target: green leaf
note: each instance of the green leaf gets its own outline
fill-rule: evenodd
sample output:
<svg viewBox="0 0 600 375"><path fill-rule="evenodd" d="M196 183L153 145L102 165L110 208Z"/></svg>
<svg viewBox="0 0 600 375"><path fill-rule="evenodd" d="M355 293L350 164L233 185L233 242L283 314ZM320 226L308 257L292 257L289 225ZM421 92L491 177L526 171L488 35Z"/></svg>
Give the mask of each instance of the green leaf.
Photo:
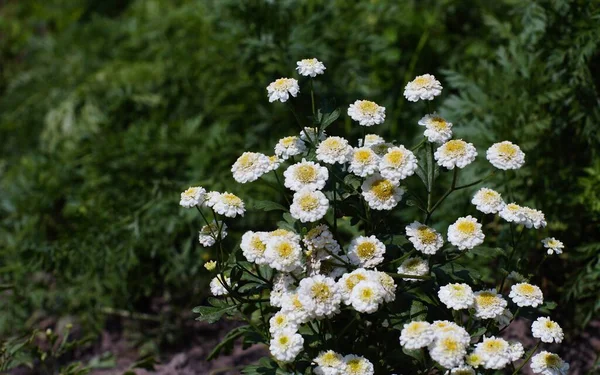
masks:
<svg viewBox="0 0 600 375"><path fill-rule="evenodd" d="M244 326L237 327L231 330L222 340L209 354L206 359L208 362L218 356L222 351L226 353L230 353L233 348L233 342L239 337L243 335L248 331L249 327L248 325Z"/></svg>
<svg viewBox="0 0 600 375"><path fill-rule="evenodd" d="M276 210L287 211L287 208L286 208L282 205L276 202L265 200L261 200L257 201L254 201L252 205L253 210L254 209L266 211L272 211Z"/></svg>
<svg viewBox="0 0 600 375"><path fill-rule="evenodd" d="M415 299L412 302L410 310L410 316L411 320L419 320L424 319L426 318L428 309L426 305L420 301Z"/></svg>
<svg viewBox="0 0 600 375"><path fill-rule="evenodd" d="M494 248L490 247L480 246L478 246L474 248L470 250L469 249L468 255L473 256L479 256L487 258L492 258L503 257L506 255L506 251L504 249L497 247Z"/></svg>
<svg viewBox="0 0 600 375"><path fill-rule="evenodd" d="M341 109L337 108L332 111L333 112L325 113L321 113L321 109L319 109L317 117L319 119L321 132L322 131L326 129L326 128L339 118L340 114L340 110Z"/></svg>
<svg viewBox="0 0 600 375"><path fill-rule="evenodd" d="M210 324L214 323L220 319L223 315L232 311L237 307L235 306L220 307L204 306L198 306L193 309L194 313L200 314L201 315L195 319L201 321L205 321Z"/></svg>

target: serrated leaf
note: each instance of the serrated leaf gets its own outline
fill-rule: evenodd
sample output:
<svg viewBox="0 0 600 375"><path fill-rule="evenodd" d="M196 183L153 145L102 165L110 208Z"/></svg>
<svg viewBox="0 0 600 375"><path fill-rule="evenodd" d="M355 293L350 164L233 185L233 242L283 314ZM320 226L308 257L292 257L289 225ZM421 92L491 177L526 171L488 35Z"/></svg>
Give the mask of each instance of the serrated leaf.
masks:
<svg viewBox="0 0 600 375"><path fill-rule="evenodd" d="M220 319L223 315L232 311L237 307L235 306L220 307L204 306L197 306L192 311L196 313L201 315L195 319L201 321L205 321L210 324L214 323Z"/></svg>
<svg viewBox="0 0 600 375"><path fill-rule="evenodd" d="M319 111L318 118L320 122L320 127L321 131L325 130L326 128L339 118L340 114L340 110L341 109L337 108L332 111L333 112L325 113L321 113L321 112L320 108Z"/></svg>

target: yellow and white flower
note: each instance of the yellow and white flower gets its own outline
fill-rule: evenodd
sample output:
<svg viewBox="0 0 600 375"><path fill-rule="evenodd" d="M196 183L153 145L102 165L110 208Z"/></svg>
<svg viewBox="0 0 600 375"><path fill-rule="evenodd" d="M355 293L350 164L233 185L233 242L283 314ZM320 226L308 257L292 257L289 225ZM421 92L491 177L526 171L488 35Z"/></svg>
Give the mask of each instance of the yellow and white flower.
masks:
<svg viewBox="0 0 600 375"><path fill-rule="evenodd" d="M431 344L435 338L435 335L430 323L423 321L413 321L403 326L400 337L400 343L402 347L410 350L423 348Z"/></svg>
<svg viewBox="0 0 600 375"><path fill-rule="evenodd" d="M417 167L417 159L411 151L400 145L401 146L389 148L386 154L381 159L379 166L380 174L385 178L396 181L402 180L414 174Z"/></svg>
<svg viewBox="0 0 600 375"><path fill-rule="evenodd" d="M523 345L519 342L514 341L510 343L509 352L511 362L514 362L522 358L525 352Z"/></svg>
<svg viewBox="0 0 600 375"><path fill-rule="evenodd" d="M527 283L519 283L512 286L509 296L517 306L521 307L528 306L536 307L539 305L543 304L543 294L540 288L534 285Z"/></svg>
<svg viewBox="0 0 600 375"><path fill-rule="evenodd" d="M293 292L289 292L284 294L281 299L281 312L285 314L290 321L294 322L299 325L304 323L310 320L314 317L313 313L300 300L299 295L297 291Z"/></svg>
<svg viewBox="0 0 600 375"><path fill-rule="evenodd" d="M271 237L267 243L264 255L269 266L283 272L291 272L302 266L301 260L302 254L302 249L297 241L296 241L283 236L281 237Z"/></svg>
<svg viewBox="0 0 600 375"><path fill-rule="evenodd" d="M290 329L296 331L298 327L297 323L289 319L288 315L280 311L272 316L269 321L269 330L272 335L278 332L286 329Z"/></svg>
<svg viewBox="0 0 600 375"><path fill-rule="evenodd" d="M363 281L372 281L370 272L363 268L359 268L349 273L344 274L337 282L338 286L338 290L342 296L342 301L347 305L351 304L350 297L351 299L351 294L356 285Z"/></svg>
<svg viewBox="0 0 600 375"><path fill-rule="evenodd" d="M539 317L536 321L532 323L532 337L538 338L542 341L546 343L561 343L564 338L564 334L562 329L559 324L546 317Z"/></svg>
<svg viewBox="0 0 600 375"><path fill-rule="evenodd" d="M274 151L276 156L282 160L286 160L293 156L300 155L306 151L306 146L303 140L296 136L289 136L283 138L279 140L275 147Z"/></svg>
<svg viewBox="0 0 600 375"><path fill-rule="evenodd" d="M429 274L429 268L428 261L424 259L417 257L409 257L398 267L397 272L400 274L416 276L425 276ZM403 278L404 281L414 282L421 281L423 279L413 278Z"/></svg>
<svg viewBox="0 0 600 375"><path fill-rule="evenodd" d="M493 337L485 337L481 342L476 344L474 352L475 354L479 355L483 362L483 367L487 369L502 369L511 362L511 357L510 345L505 339Z"/></svg>
<svg viewBox="0 0 600 375"><path fill-rule="evenodd" d="M309 76L314 78L318 75L324 74L326 68L323 63L315 58L309 59L304 59L297 62L296 70L298 70L299 74L303 76Z"/></svg>
<svg viewBox="0 0 600 375"><path fill-rule="evenodd" d="M486 156L489 162L495 167L502 170L517 169L521 168L525 162L525 155L521 150L518 145L508 141L504 141L502 142L496 143L489 148L486 153Z"/></svg>
<svg viewBox="0 0 600 375"><path fill-rule="evenodd" d="M548 375L567 375L570 367L568 363L561 359L557 354L545 351L542 351L532 357L530 366L532 371L537 374Z"/></svg>
<svg viewBox="0 0 600 375"><path fill-rule="evenodd" d="M442 143L446 142L452 138L452 123L448 122L443 118L435 113L426 115L419 120L418 124L426 127L424 134L428 141L432 143Z"/></svg>
<svg viewBox="0 0 600 375"><path fill-rule="evenodd" d="M553 237L549 237L544 239L543 238L542 242L545 248L548 249L547 252L550 256L551 255L555 253L558 254L562 254L564 246L564 244L560 241Z"/></svg>
<svg viewBox="0 0 600 375"><path fill-rule="evenodd" d="M268 234L265 232L259 232L247 231L242 237L240 247L245 258L250 262L258 264L266 264L266 260L264 255L266 248L266 244L268 240Z"/></svg>
<svg viewBox="0 0 600 375"><path fill-rule="evenodd" d="M393 302L396 297L396 285L393 278L385 272L377 271L369 271L371 280L375 280L382 288L383 292L383 298L385 302Z"/></svg>
<svg viewBox="0 0 600 375"><path fill-rule="evenodd" d="M330 317L340 312L339 308L341 301L341 294L338 292L336 282L331 278L321 275L314 276L305 278L300 281L299 286L297 290L299 299L305 308L309 309L315 317Z"/></svg>
<svg viewBox="0 0 600 375"><path fill-rule="evenodd" d="M402 187L398 186L395 182L385 178L376 173L367 178L363 183L361 187L363 196L370 208L377 210L391 210L400 202L405 191Z"/></svg>
<svg viewBox="0 0 600 375"><path fill-rule="evenodd" d="M207 261L204 265L204 267L207 271L211 272L216 269L217 263L217 262L213 260L209 260L211 261Z"/></svg>
<svg viewBox="0 0 600 375"><path fill-rule="evenodd" d="M481 319L492 319L502 315L507 305L507 301L501 296L503 295L497 293L495 289L489 289L475 292L475 299L474 304L475 312L475 316Z"/></svg>
<svg viewBox="0 0 600 375"><path fill-rule="evenodd" d="M324 352L320 352L318 356L312 360L317 365L314 369L314 373L317 375L342 375L342 371L345 365L343 361L342 355L332 350L329 350Z"/></svg>
<svg viewBox="0 0 600 375"><path fill-rule="evenodd" d="M273 287L270 293L270 304L275 307L282 307L283 300L285 296L292 292L293 289L295 289L293 277L288 274L284 273L277 273L273 281Z"/></svg>
<svg viewBox="0 0 600 375"><path fill-rule="evenodd" d="M515 203L509 203L504 206L499 212L499 216L508 222L519 224L524 223L525 219L525 215L524 212L523 207Z"/></svg>
<svg viewBox="0 0 600 375"><path fill-rule="evenodd" d="M468 346L471 340L470 334L461 326L453 322L445 320L437 320L432 323L431 326L437 339L441 338L448 334L454 335L459 341L463 345Z"/></svg>
<svg viewBox="0 0 600 375"><path fill-rule="evenodd" d="M316 155L317 159L326 163L331 164L339 163L343 164L349 161L353 151L347 140L341 137L334 136L330 136L320 143L316 151Z"/></svg>
<svg viewBox="0 0 600 375"><path fill-rule="evenodd" d="M350 244L348 250L348 258L352 264L365 268L372 268L383 262L386 248L384 244L374 236L364 237L366 236L360 236L353 239Z"/></svg>
<svg viewBox="0 0 600 375"><path fill-rule="evenodd" d="M464 358L467 353L467 344L464 344L460 337L453 333L447 333L436 339L429 347L429 353L432 359L447 369L451 369L464 364Z"/></svg>
<svg viewBox="0 0 600 375"><path fill-rule="evenodd" d="M216 213L228 217L233 218L239 215L244 216L245 210L245 206L243 201L237 196L231 193L225 192L210 199L211 206Z"/></svg>
<svg viewBox="0 0 600 375"><path fill-rule="evenodd" d="M291 329L283 329L283 330L276 332L271 339L269 349L272 356L279 361L286 363L288 362L292 362L302 350L304 341L303 337L295 330Z"/></svg>
<svg viewBox="0 0 600 375"><path fill-rule="evenodd" d="M364 138L364 145L363 142L363 138L359 138L358 143L359 147L372 147L372 146L380 144L385 143L385 139L382 137L376 134L366 134Z"/></svg>
<svg viewBox="0 0 600 375"><path fill-rule="evenodd" d="M439 299L443 303L449 308L456 310L466 309L470 307L474 304L474 294L470 286L466 284L462 283L453 283L440 287L438 294Z"/></svg>
<svg viewBox="0 0 600 375"><path fill-rule="evenodd" d="M485 236L482 230L482 226L476 219L469 215L468 216L459 218L455 223L449 226L448 231L448 241L460 250L471 249L483 243Z"/></svg>
<svg viewBox="0 0 600 375"><path fill-rule="evenodd" d="M292 165L284 171L284 179L285 177L284 185L289 189L296 192L304 189L313 190L321 190L325 185L329 176L327 168L313 162L302 159L302 161Z"/></svg>
<svg viewBox="0 0 600 375"><path fill-rule="evenodd" d="M416 221L405 227L407 237L416 249L424 254L431 255L436 253L443 245L443 236L434 229L423 224L417 221Z"/></svg>
<svg viewBox="0 0 600 375"><path fill-rule="evenodd" d="M223 279L226 285L231 285L230 282L230 278L226 276L225 275L224 280L222 275L218 275L212 279L209 286L210 286L211 294L214 296L218 296L227 295L228 291L227 290L223 284Z"/></svg>
<svg viewBox="0 0 600 375"><path fill-rule="evenodd" d="M473 197L472 202L476 207L476 209L486 214L494 214L500 212L506 205L504 201L501 196L501 194L494 190L484 187L477 191Z"/></svg>
<svg viewBox="0 0 600 375"><path fill-rule="evenodd" d="M236 160L231 169L235 180L240 183L245 183L255 181L263 175L271 170L271 162L268 156L260 153L250 152L245 152Z"/></svg>
<svg viewBox="0 0 600 375"><path fill-rule="evenodd" d="M353 308L357 311L365 313L372 313L378 310L379 306L383 301L384 291L380 284L374 281L360 281L353 289L350 298L350 302Z"/></svg>
<svg viewBox="0 0 600 375"><path fill-rule="evenodd" d="M294 194L292 204L290 207L290 213L292 217L299 220L303 223L317 221L324 217L329 207L329 201L325 195L325 194L320 191L314 191L308 188L304 188Z"/></svg>
<svg viewBox="0 0 600 375"><path fill-rule="evenodd" d="M458 139L459 140L451 140L443 144L435 151L434 156L435 159L439 165L451 170L456 167L462 169L474 161L477 155L476 149L473 145L462 140Z"/></svg>
<svg viewBox="0 0 600 375"><path fill-rule="evenodd" d="M341 374L348 375L374 375L374 367L372 363L365 358L357 355L349 354L343 358L344 365Z"/></svg>
<svg viewBox="0 0 600 375"><path fill-rule="evenodd" d="M278 100L282 102L286 102L290 96L296 97L300 90L297 80L292 78L279 78L267 86L269 102L273 102Z"/></svg>
<svg viewBox="0 0 600 375"><path fill-rule="evenodd" d="M546 227L547 224L544 213L542 211L527 207L523 207L522 212L524 219L522 223L526 228L533 228L537 229L541 228Z"/></svg>
<svg viewBox="0 0 600 375"><path fill-rule="evenodd" d="M203 204L206 199L206 190L201 187L190 187L181 193L180 206L187 208L191 208Z"/></svg>
<svg viewBox="0 0 600 375"><path fill-rule="evenodd" d="M385 107L379 106L374 102L366 100L357 100L352 104L350 105L347 112L350 117L355 121L359 122L359 125L364 126L371 126L383 123L385 119Z"/></svg>
<svg viewBox="0 0 600 375"><path fill-rule="evenodd" d="M227 236L227 225L221 221L217 222L213 221L210 225L204 225L201 229L199 233L199 242L202 246L207 247L213 246L216 242L219 237L219 227L221 227L220 238L223 239Z"/></svg>
<svg viewBox="0 0 600 375"><path fill-rule="evenodd" d="M365 177L374 173L377 172L378 167L380 158L370 147L362 147L360 148L355 148L352 154L348 171L360 177Z"/></svg>
<svg viewBox="0 0 600 375"><path fill-rule="evenodd" d="M437 96L441 94L443 88L441 84L432 74L428 74L418 76L412 81L408 83L405 87L404 91L404 95L406 99L412 102L416 102L419 100L433 100Z"/></svg>

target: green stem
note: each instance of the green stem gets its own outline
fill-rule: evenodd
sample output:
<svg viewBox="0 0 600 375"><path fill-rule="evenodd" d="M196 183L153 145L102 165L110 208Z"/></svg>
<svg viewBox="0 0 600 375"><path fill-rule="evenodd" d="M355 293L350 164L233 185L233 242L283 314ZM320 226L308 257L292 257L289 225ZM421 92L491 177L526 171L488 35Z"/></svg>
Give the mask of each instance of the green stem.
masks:
<svg viewBox="0 0 600 375"><path fill-rule="evenodd" d="M430 202L428 201L428 210L427 216L425 222L426 225L433 213L441 204L453 191L458 190L456 189L456 185L458 174L458 168L455 167L453 170L453 177L452 182L450 187L442 197L437 201L433 207L429 208L430 206Z"/></svg>
<svg viewBox="0 0 600 375"><path fill-rule="evenodd" d="M538 341L538 342L534 348L531 351L527 357L521 365L516 371L514 371L512 375L515 375L519 373L519 372L531 358L541 344L541 341Z"/></svg>

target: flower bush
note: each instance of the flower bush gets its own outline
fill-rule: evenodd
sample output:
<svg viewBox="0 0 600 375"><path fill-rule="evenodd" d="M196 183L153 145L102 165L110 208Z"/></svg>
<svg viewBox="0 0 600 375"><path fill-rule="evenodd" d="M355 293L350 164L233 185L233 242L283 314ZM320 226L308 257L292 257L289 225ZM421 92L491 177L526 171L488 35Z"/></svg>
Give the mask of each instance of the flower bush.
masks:
<svg viewBox="0 0 600 375"><path fill-rule="evenodd" d="M288 106L297 121L298 133L284 138L274 146L274 156L245 151L232 166L233 178L243 185L260 179L277 190L287 207L273 201L254 201L250 205L231 192L206 191L204 187L191 187L181 194L181 206L197 209L203 222L198 239L203 246L215 246L217 257L204 265L213 276L209 305L195 308L200 320L212 322L228 317L248 323L233 329L208 357L213 358L242 336L245 344L267 343L272 357L244 369L245 374L285 373L304 374L356 374L429 373L468 374L501 372L517 374L531 360L531 371L545 375L566 374L570 366L557 355L546 351L536 352L542 343L562 343L563 329L548 316L556 304L544 300L543 289L529 281L541 268L541 264L528 264L527 250L518 245L534 230L544 230L547 221L541 211L514 203L506 171L522 168L526 158L519 146L507 140L493 144L486 152L490 172L475 181L462 181L460 170L468 167L479 154L474 144L453 137L451 122L432 111L414 122L425 128L422 140L412 147L365 132L367 127L384 126L386 109L370 100L357 100L347 108L348 117L363 130L360 139L351 140L325 132L341 116L341 110L324 104L317 109L315 79L326 71L325 65L314 58L297 62L300 79L278 78L267 87L268 100ZM283 211L281 222L267 224L269 231L247 231L237 245L226 240L226 229L235 230L234 219L252 209ZM433 75L425 74L406 84L404 95L409 102L427 101L428 106L442 91L442 85ZM471 209L443 220L435 215L451 194L470 187L474 190ZM538 343L527 351L522 343L503 339L503 333L519 315L532 320L531 335ZM463 257L485 257L498 270L493 284L483 281L475 271L457 262ZM504 247L485 247L485 222L510 228ZM550 256L563 252L563 243L550 236L542 241ZM303 91L309 91L311 108L304 113L293 103ZM481 185L495 179L506 189L502 193ZM448 186L442 195L436 194L439 185ZM454 222L446 228L438 223Z"/></svg>

